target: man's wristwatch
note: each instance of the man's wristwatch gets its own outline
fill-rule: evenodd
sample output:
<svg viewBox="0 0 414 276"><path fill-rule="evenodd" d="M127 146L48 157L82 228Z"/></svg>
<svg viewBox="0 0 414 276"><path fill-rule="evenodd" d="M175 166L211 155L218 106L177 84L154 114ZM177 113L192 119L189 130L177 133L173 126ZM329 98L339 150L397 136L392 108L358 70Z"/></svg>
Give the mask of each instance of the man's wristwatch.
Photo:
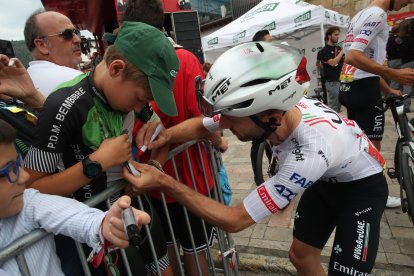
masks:
<svg viewBox="0 0 414 276"><path fill-rule="evenodd" d="M87 177L91 179L94 179L98 177L102 174L102 167L100 163L95 161L90 160L89 156L88 156L82 160L83 170L83 174Z"/></svg>

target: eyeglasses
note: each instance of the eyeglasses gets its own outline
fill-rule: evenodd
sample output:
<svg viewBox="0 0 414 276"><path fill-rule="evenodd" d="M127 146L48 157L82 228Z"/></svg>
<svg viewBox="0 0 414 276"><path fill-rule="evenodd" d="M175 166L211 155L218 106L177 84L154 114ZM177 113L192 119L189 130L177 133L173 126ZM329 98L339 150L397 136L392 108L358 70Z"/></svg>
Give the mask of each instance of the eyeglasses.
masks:
<svg viewBox="0 0 414 276"><path fill-rule="evenodd" d="M11 161L7 163L4 167L0 169L0 177L5 177L5 175L10 183L14 183L18 181L20 168L22 163L20 154L19 154L16 160Z"/></svg>
<svg viewBox="0 0 414 276"><path fill-rule="evenodd" d="M214 104L207 98L204 96L203 89L203 85L205 81L201 79L201 76L197 76L195 79L196 95L197 102L200 110L204 116L208 117L212 117L215 115L223 113L240 107L245 103L239 103L231 106L218 109L214 109Z"/></svg>
<svg viewBox="0 0 414 276"><path fill-rule="evenodd" d="M38 37L38 39L42 39L46 37L54 36L58 36L63 38L63 39L67 41L72 39L75 33L78 37L82 37L81 36L80 30L79 30L75 28L73 29L66 29L61 32L54 34L42 36Z"/></svg>

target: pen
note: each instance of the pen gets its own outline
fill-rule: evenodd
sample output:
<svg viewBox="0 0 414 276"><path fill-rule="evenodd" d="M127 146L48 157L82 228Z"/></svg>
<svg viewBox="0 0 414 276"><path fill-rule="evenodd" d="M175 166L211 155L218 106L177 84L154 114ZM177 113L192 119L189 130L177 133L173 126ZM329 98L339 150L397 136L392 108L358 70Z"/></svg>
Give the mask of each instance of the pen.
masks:
<svg viewBox="0 0 414 276"><path fill-rule="evenodd" d="M141 239L135 219L133 214L132 207L128 207L122 211L122 217L125 231L127 235L130 245L137 246L138 248Z"/></svg>
<svg viewBox="0 0 414 276"><path fill-rule="evenodd" d="M155 139L159 134L163 126L162 124L159 124L155 130L149 142L150 143L154 141ZM142 156L147 149L147 147L148 146L144 145L139 149L138 155L139 157Z"/></svg>

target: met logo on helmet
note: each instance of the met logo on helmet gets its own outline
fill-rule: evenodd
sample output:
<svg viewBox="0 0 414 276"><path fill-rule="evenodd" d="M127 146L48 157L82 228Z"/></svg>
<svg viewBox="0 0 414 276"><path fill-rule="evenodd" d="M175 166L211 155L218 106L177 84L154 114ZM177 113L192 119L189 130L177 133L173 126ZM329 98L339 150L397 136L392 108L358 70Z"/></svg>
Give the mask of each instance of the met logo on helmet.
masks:
<svg viewBox="0 0 414 276"><path fill-rule="evenodd" d="M273 92L285 89L287 86L288 88L288 86L291 81L291 78L293 77L289 77L289 78L282 82L282 83L278 85L273 89L269 91L268 92L270 96L271 94L272 96Z"/></svg>
<svg viewBox="0 0 414 276"><path fill-rule="evenodd" d="M229 78L225 80L220 85L213 93L211 98L212 102L215 102L217 96L219 96L225 94L228 90L230 84L231 84L230 80L232 79L230 78Z"/></svg>

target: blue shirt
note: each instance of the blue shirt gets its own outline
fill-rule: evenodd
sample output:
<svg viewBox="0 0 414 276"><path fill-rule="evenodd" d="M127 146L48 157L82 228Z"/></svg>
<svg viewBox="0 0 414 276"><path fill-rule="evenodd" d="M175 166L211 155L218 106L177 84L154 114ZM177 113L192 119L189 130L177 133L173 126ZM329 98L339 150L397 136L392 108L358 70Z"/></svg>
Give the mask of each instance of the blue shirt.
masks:
<svg viewBox="0 0 414 276"><path fill-rule="evenodd" d="M7 246L20 237L29 233L36 229L41 228L48 232L55 234L63 234L83 243L87 243L90 247L94 248L99 242L99 232L100 224L104 216L102 211L89 207L84 204L72 199L53 195L43 194L36 190L32 189L27 189L24 193L24 205L22 211L16 216L0 219L0 250ZM30 271L31 275L63 275L60 265L60 262L55 252L54 236L50 235L24 250L24 255ZM12 275L21 275L15 257L0 265L0 271L4 271Z"/></svg>

